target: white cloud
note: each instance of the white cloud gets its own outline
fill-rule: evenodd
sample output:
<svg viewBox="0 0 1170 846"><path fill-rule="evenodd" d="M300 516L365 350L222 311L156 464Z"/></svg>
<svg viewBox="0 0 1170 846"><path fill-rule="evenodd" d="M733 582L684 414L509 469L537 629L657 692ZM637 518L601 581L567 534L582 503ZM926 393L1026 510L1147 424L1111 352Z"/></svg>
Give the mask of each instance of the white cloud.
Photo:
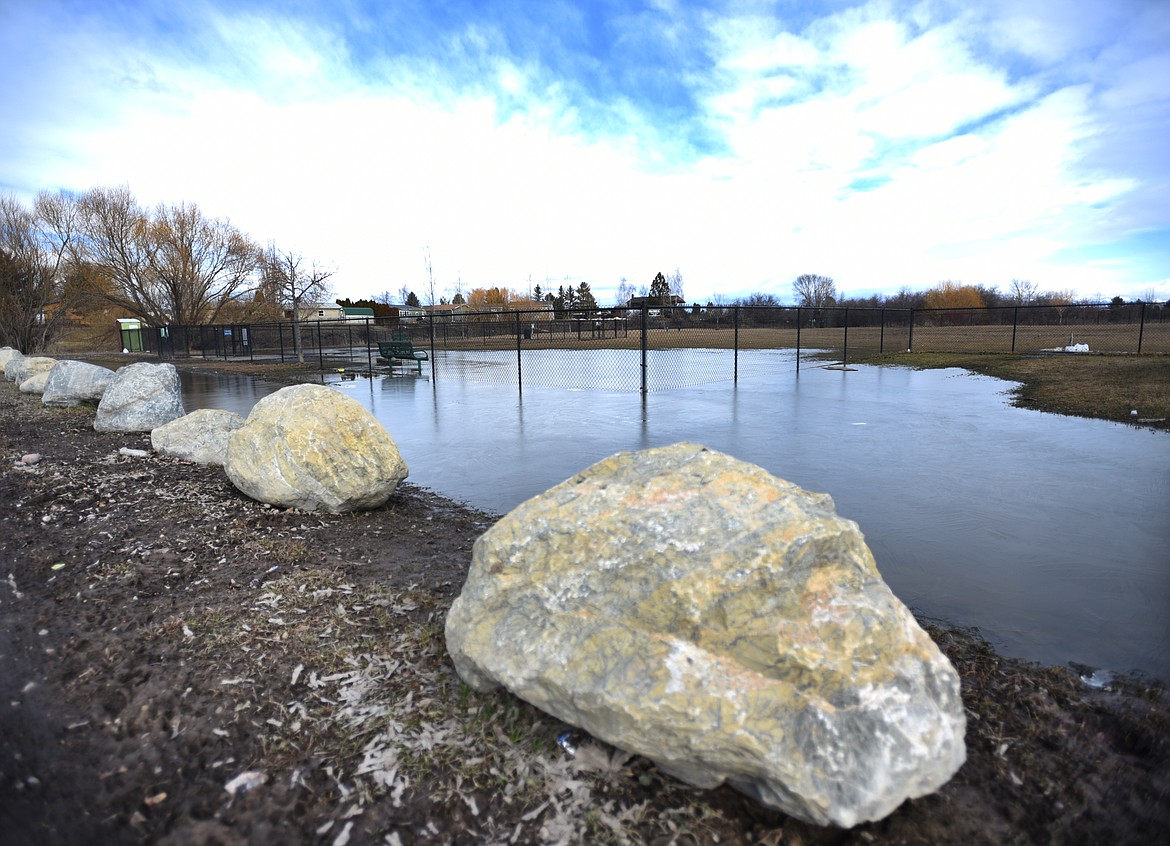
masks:
<svg viewBox="0 0 1170 846"><path fill-rule="evenodd" d="M707 51L712 68L677 70L698 101L698 112L682 116L675 96L615 84L616 76L573 77L573 69L600 68L597 57L542 54L538 38L502 31L500 21L470 21L405 51L377 47L377 21L359 20L362 49L346 39L345 26L255 10L245 15L216 11L160 37L94 16L50 32L48 18L5 12L44 47L42 58L20 53L45 74L23 105L26 115L0 149L0 180L25 188L128 183L144 202L190 200L252 233L336 265L339 292L356 297L422 283L422 250L429 244L441 285L524 284L569 276L589 281L605 300L621 275L646 284L657 270L682 269L691 298L768 289L786 298L798 272L828 272L844 290L930 286L943 277L997 285L1027 275L1043 287L1089 286L1088 291L1109 291L1163 276L1136 254L1080 267L1060 257L1081 244L1104 246L1170 223L1164 199L1168 174L1161 142L1170 108L1158 81L1170 72L1170 50L1127 35L1110 48L1066 11L1034 4L992 15L924 3L900 17L883 3L857 7L790 30L779 18L707 14L704 39L689 29L695 17L668 4L646 17L614 24L624 39L653 24L671 50ZM1094 20L1114 36L1125 16L1093 12ZM697 127L712 140L701 148L690 134Z"/></svg>

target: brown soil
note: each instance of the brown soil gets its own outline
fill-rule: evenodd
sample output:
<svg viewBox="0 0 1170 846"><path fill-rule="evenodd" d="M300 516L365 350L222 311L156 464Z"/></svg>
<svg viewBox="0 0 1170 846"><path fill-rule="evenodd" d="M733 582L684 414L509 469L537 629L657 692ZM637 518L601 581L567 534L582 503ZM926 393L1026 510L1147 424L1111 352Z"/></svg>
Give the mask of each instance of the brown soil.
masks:
<svg viewBox="0 0 1170 846"><path fill-rule="evenodd" d="M263 506L238 494L220 470L160 457L121 455L121 447L149 450L148 436L94 433L92 409L52 410L0 381L0 840L7 844L448 844L503 843L789 844L1164 843L1170 828L1170 704L1160 688L1127 678L1098 691L1083 684L1076 668L1045 668L999 657L976 633L928 627L960 672L968 718L968 762L939 793L906 803L886 820L846 830L817 828L761 808L729 789L697 791L574 732L575 758L556 743L567 727L505 693L478 694L459 682L445 653L442 622L467 573L472 543L494 518L406 484L380 510L351 515L306 514ZM20 463L28 452L44 456L35 464Z"/></svg>

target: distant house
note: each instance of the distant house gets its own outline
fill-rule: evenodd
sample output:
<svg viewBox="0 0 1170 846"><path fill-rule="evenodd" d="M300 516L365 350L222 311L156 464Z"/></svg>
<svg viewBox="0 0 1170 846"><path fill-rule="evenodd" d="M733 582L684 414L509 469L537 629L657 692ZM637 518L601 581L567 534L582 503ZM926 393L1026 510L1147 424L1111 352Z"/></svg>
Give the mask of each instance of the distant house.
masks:
<svg viewBox="0 0 1170 846"><path fill-rule="evenodd" d="M301 303L298 308L298 321L329 320L340 320L345 318L344 309L336 303ZM285 319L293 319L292 309L285 309L283 313Z"/></svg>
<svg viewBox="0 0 1170 846"><path fill-rule="evenodd" d="M427 314L427 310L421 306L417 307L403 304L390 304L390 308L398 310L400 320L412 320L425 318Z"/></svg>
<svg viewBox="0 0 1170 846"><path fill-rule="evenodd" d="M461 303L459 304L438 304L426 307L425 310L429 313L434 316L435 320L441 322L451 322L463 319L467 313L472 309L465 304Z"/></svg>
<svg viewBox="0 0 1170 846"><path fill-rule="evenodd" d="M357 321L373 320L375 316L373 308L364 307L343 307L343 313L344 319L349 320L359 320Z"/></svg>

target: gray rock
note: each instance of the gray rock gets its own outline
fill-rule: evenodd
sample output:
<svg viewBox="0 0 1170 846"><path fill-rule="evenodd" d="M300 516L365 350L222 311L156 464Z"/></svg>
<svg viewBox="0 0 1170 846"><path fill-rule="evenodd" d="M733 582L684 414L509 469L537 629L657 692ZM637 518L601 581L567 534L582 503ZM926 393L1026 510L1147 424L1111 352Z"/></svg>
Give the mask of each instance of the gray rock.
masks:
<svg viewBox="0 0 1170 846"><path fill-rule="evenodd" d="M0 348L0 373L2 373L7 377L7 372L6 368L11 360L23 358L23 353L9 346ZM9 379L9 381L14 381L14 379Z"/></svg>
<svg viewBox="0 0 1170 846"><path fill-rule="evenodd" d="M253 499L279 506L337 512L375 508L383 505L409 471L389 433L363 405L332 388L318 385L299 385L285 388L258 401L242 427L230 434L224 468L228 477L237 488Z"/></svg>
<svg viewBox="0 0 1170 846"><path fill-rule="evenodd" d="M701 788L728 783L766 805L815 824L847 827L891 814L904 800L933 792L948 781L965 759L965 721L956 671L884 583L856 524L838 516L828 495L814 494L731 457L687 443L635 453L619 453L518 507L476 541L468 580L446 619L447 646L461 678L480 690L502 685L520 697L607 742L655 761L659 768Z"/></svg>
<svg viewBox="0 0 1170 846"><path fill-rule="evenodd" d="M179 376L172 364L135 363L119 369L103 395L96 412L94 427L97 431L132 432L148 432L184 414Z"/></svg>
<svg viewBox="0 0 1170 846"><path fill-rule="evenodd" d="M115 372L107 368L83 362L70 360L61 360L49 372L42 399L44 405L58 407L75 407L85 403L98 403L115 376Z"/></svg>
<svg viewBox="0 0 1170 846"><path fill-rule="evenodd" d="M20 392L28 394L43 394L49 377L49 371L41 371L32 375L20 382L19 387Z"/></svg>
<svg viewBox="0 0 1170 846"><path fill-rule="evenodd" d="M199 409L151 430L151 442L153 449L161 454L202 464L223 465L226 457L229 434L243 425L244 417L228 411L213 409Z"/></svg>
<svg viewBox="0 0 1170 846"><path fill-rule="evenodd" d="M47 373L58 362L54 358L42 356L23 356L18 359L14 357L5 365L5 377L19 386L26 380L40 373Z"/></svg>

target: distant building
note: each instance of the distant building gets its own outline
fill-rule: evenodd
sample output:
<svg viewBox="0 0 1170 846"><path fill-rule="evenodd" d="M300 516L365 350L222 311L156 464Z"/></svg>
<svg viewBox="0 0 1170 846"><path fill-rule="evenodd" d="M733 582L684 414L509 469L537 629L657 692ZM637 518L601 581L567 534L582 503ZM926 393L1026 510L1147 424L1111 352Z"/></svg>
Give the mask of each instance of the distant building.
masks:
<svg viewBox="0 0 1170 846"><path fill-rule="evenodd" d="M392 304L388 304L391 309L397 309L400 320L413 320L425 318L427 314L427 310L420 306L417 307L404 304Z"/></svg>
<svg viewBox="0 0 1170 846"><path fill-rule="evenodd" d="M344 309L336 303L301 303L298 308L298 321L329 320L340 320L345 318ZM293 319L292 309L285 309L283 313L285 319Z"/></svg>
<svg viewBox="0 0 1170 846"><path fill-rule="evenodd" d="M343 314L345 320L356 320L360 321L373 320L375 316L373 308L364 307L343 307Z"/></svg>
<svg viewBox="0 0 1170 846"><path fill-rule="evenodd" d="M463 319L467 312L471 310L466 304L448 304L444 303L425 307L425 311L434 316L436 321L445 322L451 322Z"/></svg>
<svg viewBox="0 0 1170 846"><path fill-rule="evenodd" d="M644 306L654 308L658 308L672 306L681 306L687 304L682 297L675 295L668 296L659 296L631 297L627 305L630 308L641 308Z"/></svg>

